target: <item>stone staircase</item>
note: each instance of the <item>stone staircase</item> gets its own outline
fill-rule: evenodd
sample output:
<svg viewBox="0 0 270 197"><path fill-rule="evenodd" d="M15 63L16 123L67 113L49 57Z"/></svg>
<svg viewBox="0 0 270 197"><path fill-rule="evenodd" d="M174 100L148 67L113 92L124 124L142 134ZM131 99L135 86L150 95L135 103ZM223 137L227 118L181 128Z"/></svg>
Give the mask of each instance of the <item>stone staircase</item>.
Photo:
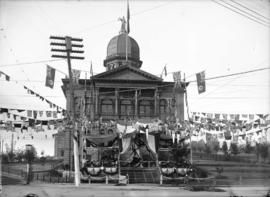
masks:
<svg viewBox="0 0 270 197"><path fill-rule="evenodd" d="M121 174L123 175L127 175L128 173L129 179L129 183L159 183L160 177L159 169L156 167L144 168L137 167L139 168L126 167L122 167L121 170Z"/></svg>

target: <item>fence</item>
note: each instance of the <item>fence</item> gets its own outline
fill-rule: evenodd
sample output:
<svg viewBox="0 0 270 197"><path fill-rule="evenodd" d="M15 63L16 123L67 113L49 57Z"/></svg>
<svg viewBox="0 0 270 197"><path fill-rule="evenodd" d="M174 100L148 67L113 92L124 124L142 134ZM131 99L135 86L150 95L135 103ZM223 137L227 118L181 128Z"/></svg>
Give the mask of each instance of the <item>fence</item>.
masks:
<svg viewBox="0 0 270 197"><path fill-rule="evenodd" d="M223 161L229 161L240 162L244 162L253 163L257 161L257 158L253 155L249 156L235 155L230 154L226 155L211 154L201 153L196 152L194 153L193 154L193 158L196 160L204 159L208 160Z"/></svg>

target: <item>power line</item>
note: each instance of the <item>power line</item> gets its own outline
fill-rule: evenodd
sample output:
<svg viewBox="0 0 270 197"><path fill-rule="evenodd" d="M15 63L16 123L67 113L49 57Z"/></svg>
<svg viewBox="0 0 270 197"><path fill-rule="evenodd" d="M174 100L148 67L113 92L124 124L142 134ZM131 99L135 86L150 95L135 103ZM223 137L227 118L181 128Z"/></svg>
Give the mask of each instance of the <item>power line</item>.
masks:
<svg viewBox="0 0 270 197"><path fill-rule="evenodd" d="M260 22L267 23L268 23L269 26L269 21L266 21L262 19L259 17L255 16L252 14L242 9L240 9L240 8L229 3L224 1L225 0L219 0L226 4L240 11L241 11L246 14L260 21Z"/></svg>
<svg viewBox="0 0 270 197"><path fill-rule="evenodd" d="M242 72L234 73L231 74L218 76L214 77L207 78L204 80L211 80L221 78L229 77L239 75L250 73L255 72L261 71L265 70L270 69L270 67L267 67L263 68L255 69L251 70ZM189 81L189 83L196 82L196 80L192 80L194 81Z"/></svg>
<svg viewBox="0 0 270 197"><path fill-rule="evenodd" d="M108 20L108 21L94 26L82 29L82 30L75 32L72 33L74 34L79 33L90 30L101 27L108 24L116 22L116 20ZM142 14L153 10L167 5L173 2L174 1L169 1L169 2L156 6L153 7L148 9L144 10L131 14L131 16L134 16Z"/></svg>
<svg viewBox="0 0 270 197"><path fill-rule="evenodd" d="M48 62L61 61L65 60L66 59L53 59L49 60L43 60L37 61L27 62L23 62L19 63L11 64L0 65L0 67L4 67L15 66L24 65L31 64L44 63Z"/></svg>
<svg viewBox="0 0 270 197"><path fill-rule="evenodd" d="M233 2L234 2L234 3L239 5L244 8L245 8L250 11L268 20L270 20L270 18L268 18L263 15L262 15L259 13L255 11L240 3L233 0L229 0Z"/></svg>
<svg viewBox="0 0 270 197"><path fill-rule="evenodd" d="M216 96L212 97L207 97L207 99L269 99L269 97L221 97ZM192 98L198 98L196 97L189 97Z"/></svg>
<svg viewBox="0 0 270 197"><path fill-rule="evenodd" d="M264 23L261 22L257 20L242 13L235 10L230 7L223 4L214 0L211 1L222 6L232 11L245 17L253 21L266 27L270 27Z"/></svg>

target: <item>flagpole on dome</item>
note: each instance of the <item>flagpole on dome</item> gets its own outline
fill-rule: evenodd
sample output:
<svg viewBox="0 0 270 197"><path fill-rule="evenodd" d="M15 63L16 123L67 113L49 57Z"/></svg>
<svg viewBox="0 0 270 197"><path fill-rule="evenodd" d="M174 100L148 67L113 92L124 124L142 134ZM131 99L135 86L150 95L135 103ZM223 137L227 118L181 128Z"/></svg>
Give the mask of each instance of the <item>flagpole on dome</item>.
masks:
<svg viewBox="0 0 270 197"><path fill-rule="evenodd" d="M125 34L126 32L126 64L128 61L128 35L130 31L129 21L130 19L129 4L129 0L127 0L127 23L126 24L127 26Z"/></svg>

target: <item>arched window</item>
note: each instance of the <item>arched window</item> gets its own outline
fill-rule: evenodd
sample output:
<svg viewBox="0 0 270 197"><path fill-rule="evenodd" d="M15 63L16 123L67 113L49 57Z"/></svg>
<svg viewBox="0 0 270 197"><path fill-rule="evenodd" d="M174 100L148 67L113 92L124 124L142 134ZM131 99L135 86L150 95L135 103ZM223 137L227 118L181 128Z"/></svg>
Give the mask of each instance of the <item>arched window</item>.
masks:
<svg viewBox="0 0 270 197"><path fill-rule="evenodd" d="M166 108L167 104L165 99L161 99L159 105L159 111L160 115L166 114Z"/></svg>
<svg viewBox="0 0 270 197"><path fill-rule="evenodd" d="M134 107L131 100L125 99L126 100L121 100L120 105L120 110L122 117L123 115L126 116L126 115L130 116L134 115Z"/></svg>
<svg viewBox="0 0 270 197"><path fill-rule="evenodd" d="M114 113L113 100L111 99L103 99L101 102L101 114L104 115L113 115Z"/></svg>
<svg viewBox="0 0 270 197"><path fill-rule="evenodd" d="M173 99L171 101L171 114L174 114L175 113L176 105L176 101L177 100Z"/></svg>
<svg viewBox="0 0 270 197"><path fill-rule="evenodd" d="M147 100L143 100L139 102L139 116L142 117L149 117L153 116L153 103L151 101Z"/></svg>

